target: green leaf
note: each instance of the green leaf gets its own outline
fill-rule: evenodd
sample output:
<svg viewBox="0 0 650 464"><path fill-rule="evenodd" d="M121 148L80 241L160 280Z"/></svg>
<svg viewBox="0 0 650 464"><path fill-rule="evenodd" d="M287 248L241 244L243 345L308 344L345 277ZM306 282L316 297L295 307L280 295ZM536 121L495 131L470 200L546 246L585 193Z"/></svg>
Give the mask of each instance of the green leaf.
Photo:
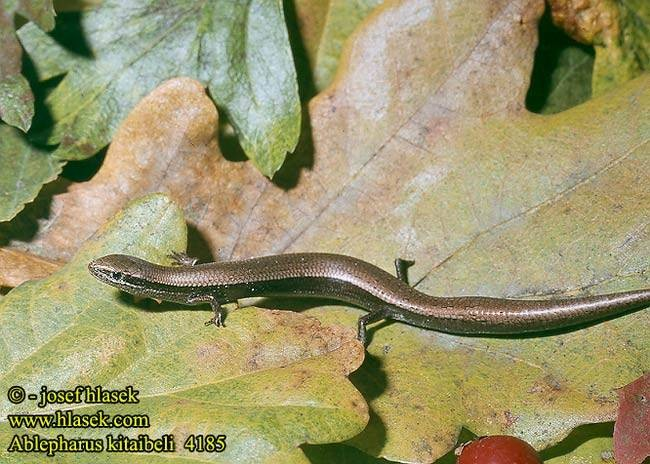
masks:
<svg viewBox="0 0 650 464"><path fill-rule="evenodd" d="M650 6L646 0L607 0L598 2L574 3L561 0L548 0L555 23L564 29L568 35L583 43L595 45L595 59L593 71L592 89L594 95L600 95L609 90L640 75L650 68Z"/></svg>
<svg viewBox="0 0 650 464"><path fill-rule="evenodd" d="M21 42L25 49L30 51L30 56L39 58L32 63L41 82L65 73L78 66L83 66L87 59L81 56L67 50L58 45L52 37L31 23L28 23L20 28L18 32Z"/></svg>
<svg viewBox="0 0 650 464"><path fill-rule="evenodd" d="M613 427L613 423L602 423L598 424L592 424L580 427L570 434L569 437L558 445L541 453L545 464L590 464L594 463L605 464L616 464L613 454L613 441L612 437Z"/></svg>
<svg viewBox="0 0 650 464"><path fill-rule="evenodd" d="M32 118L34 114L33 101L33 97L28 81L21 75L16 73L8 76L0 77L0 118L10 125L18 128L25 132L30 128Z"/></svg>
<svg viewBox="0 0 650 464"><path fill-rule="evenodd" d="M591 98L591 82L594 57L579 47L566 47L559 56L557 66L553 71L550 77L550 89L545 103L540 112L544 114L552 114L560 112L584 102Z"/></svg>
<svg viewBox="0 0 650 464"><path fill-rule="evenodd" d="M8 221L23 209L24 205L35 198L43 184L54 180L61 171L62 163L52 158L47 152L37 149L30 145L18 131L8 125L0 125L0 165L2 169L0 173L0 221Z"/></svg>
<svg viewBox="0 0 650 464"><path fill-rule="evenodd" d="M53 131L46 142L60 145L56 153L60 159L81 159L90 156L109 142L116 127L136 103L165 79L177 76L193 76L204 83L217 103L225 110L238 133L244 151L262 173L270 177L280 168L287 152L295 149L300 129L300 109L295 72L281 2L277 0L251 0L244 2L186 0L162 5L152 0L142 3L135 9L127 0L104 1L96 10L81 13L81 22L93 59L76 58L68 63L69 73L46 100L55 123ZM32 27L23 27L18 34L38 69L41 61L52 63L51 54L61 54L59 47L44 38Z"/></svg>
<svg viewBox="0 0 650 464"><path fill-rule="evenodd" d="M7 422L8 413L48 413L60 407L37 408L35 402L12 405L4 394L0 403L0 435L3 445L0 451L2 463L33 462L33 454L8 453L7 446L13 434L37 433L44 438L55 438L59 433L70 438L103 438L109 433L122 433L134 437L143 432L155 438L170 432L176 438L178 462L188 462L192 456L205 462L283 462L305 462L295 448L303 443L323 443L348 439L363 429L367 420L367 405L345 376L363 360L363 349L354 336L354 330L337 326L323 326L315 319L298 314L251 308L231 313L225 328L204 327L210 310L192 310L173 305L157 310L134 305L115 289L97 281L86 271L89 260L108 253L128 253L162 263L171 250L185 250L186 230L181 210L164 195L150 195L132 203L87 241L71 262L46 279L26 283L8 293L0 302L0 338L9 342L0 345L0 390L5 391L14 384L37 394L42 384L54 390L83 385L101 385L109 390L132 386L140 392L138 405L66 405L78 414L93 414L100 409L109 414L148 414L151 425L148 429L12 429ZM227 449L222 453L190 453L181 448L188 435L202 433L227 434ZM89 462L87 453L65 455L65 462ZM101 462L124 462L125 457L104 454ZM141 455L126 454L134 459Z"/></svg>
<svg viewBox="0 0 650 464"><path fill-rule="evenodd" d="M650 70L650 4L644 0L629 0L623 1L617 0L612 2L610 8L613 12L612 16L618 19L611 39L606 36L602 44L596 46L596 59L594 65L593 90L595 95L599 95L612 88L638 76L645 71Z"/></svg>
<svg viewBox="0 0 650 464"><path fill-rule="evenodd" d="M331 82L338 66L344 42L356 28L383 0L295 0L296 9L299 20L300 30L311 65L314 80L317 90L321 90L327 87Z"/></svg>
<svg viewBox="0 0 650 464"><path fill-rule="evenodd" d="M589 440L577 447L576 449L565 455L555 457L551 459L545 460L545 464L591 464L595 463L604 464L617 464L613 457L612 446L612 437L597 437Z"/></svg>
<svg viewBox="0 0 650 464"><path fill-rule="evenodd" d="M36 23L45 30L51 30L54 26L54 11L51 0L1 0L0 5L0 118L8 124L19 128L25 132L29 129L34 112L33 101L34 100L28 81L20 74L22 51L14 32L14 17L16 13Z"/></svg>
<svg viewBox="0 0 650 464"><path fill-rule="evenodd" d="M390 464L391 462L384 459L373 457L357 449L347 445L341 444L328 444L326 445L318 445L304 446L303 448L311 464L328 464L332 463L341 464Z"/></svg>
<svg viewBox="0 0 650 464"><path fill-rule="evenodd" d="M550 14L547 10L540 20L539 29L539 44L536 51L530 86L526 98L526 107L533 112L544 114L553 114L570 108L591 99L594 56L594 48L579 43L569 38L565 32L553 24Z"/></svg>

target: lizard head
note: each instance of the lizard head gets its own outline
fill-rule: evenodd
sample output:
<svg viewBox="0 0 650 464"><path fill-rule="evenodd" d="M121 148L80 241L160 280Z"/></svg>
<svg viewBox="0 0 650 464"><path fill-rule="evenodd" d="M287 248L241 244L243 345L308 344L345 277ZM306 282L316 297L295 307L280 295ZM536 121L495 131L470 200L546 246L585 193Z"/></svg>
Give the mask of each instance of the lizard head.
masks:
<svg viewBox="0 0 650 464"><path fill-rule="evenodd" d="M131 293L137 294L141 287L141 282L147 277L147 270L151 268L152 264L139 258L131 256L119 254L112 254L95 259L88 264L89 271L94 277L103 282Z"/></svg>

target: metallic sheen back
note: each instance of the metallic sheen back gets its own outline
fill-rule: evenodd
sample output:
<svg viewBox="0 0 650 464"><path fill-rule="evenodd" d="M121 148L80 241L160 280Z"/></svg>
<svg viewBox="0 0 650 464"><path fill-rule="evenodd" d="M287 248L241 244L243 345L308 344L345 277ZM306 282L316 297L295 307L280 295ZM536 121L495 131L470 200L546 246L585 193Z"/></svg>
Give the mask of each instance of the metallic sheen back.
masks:
<svg viewBox="0 0 650 464"><path fill-rule="evenodd" d="M650 304L650 289L605 295L566 299L522 300L470 296L456 297L435 297L422 293L385 271L365 261L344 255L320 253L295 253L269 256L236 261L177 266L161 266L128 255L108 255L89 263L89 272L102 281L131 293L188 303L190 296L203 293L212 295L222 303L249 296L285 296L326 297L352 303L370 311L385 311L387 317L418 326L446 332L469 334L500 334L544 331L597 320Z"/></svg>

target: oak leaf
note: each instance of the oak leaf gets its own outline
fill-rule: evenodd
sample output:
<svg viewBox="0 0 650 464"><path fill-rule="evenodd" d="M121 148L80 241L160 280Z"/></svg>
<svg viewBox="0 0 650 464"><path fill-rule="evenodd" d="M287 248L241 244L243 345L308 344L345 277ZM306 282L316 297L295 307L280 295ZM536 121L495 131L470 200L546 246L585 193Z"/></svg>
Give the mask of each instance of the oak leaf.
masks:
<svg viewBox="0 0 650 464"><path fill-rule="evenodd" d="M76 414L93 414L101 410L112 418L118 414L146 414L151 425L144 430L153 439L165 434L173 434L179 462L272 462L306 462L299 444L341 441L358 433L367 423L367 403L345 377L363 361L363 347L355 338L355 330L336 325L326 326L313 318L298 314L249 308L229 314L227 328L206 327L203 322L209 318L210 309L183 311L147 308L120 297L120 292L95 280L86 270L90 259L112 253L126 253L169 264L165 255L171 250L185 249L187 231L181 210L164 195L150 195L129 204L87 241L69 263L45 279L32 281L15 288L0 300L0 386L5 392L15 384L36 395L44 384L51 390L73 389L78 385L100 386L111 391L131 386L138 391L137 404L74 404L65 406ZM34 401L12 404L4 394L0 402L0 438L5 445L0 450L1 462L33 462L34 453L14 453L8 450L14 435L37 434L42 438L91 438L105 440L106 435L121 433L135 438L144 431L140 428L41 428L17 427L7 421L8 414L51 414L62 405L38 407ZM226 434L226 449L222 453L186 451L182 445L191 434ZM61 453L66 462L89 462L87 453ZM124 462L125 456L136 459L142 454L110 455L102 457L102 462ZM163 453L155 459L168 459Z"/></svg>

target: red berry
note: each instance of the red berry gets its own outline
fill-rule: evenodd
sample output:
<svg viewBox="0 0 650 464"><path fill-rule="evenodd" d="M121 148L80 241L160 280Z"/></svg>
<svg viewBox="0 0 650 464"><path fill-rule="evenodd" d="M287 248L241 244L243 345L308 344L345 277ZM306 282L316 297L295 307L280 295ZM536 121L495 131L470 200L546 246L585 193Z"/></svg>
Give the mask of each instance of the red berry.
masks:
<svg viewBox="0 0 650 464"><path fill-rule="evenodd" d="M514 437L508 436L488 436L479 438L460 448L460 455L457 460L457 464L543 464L533 447L524 441Z"/></svg>

